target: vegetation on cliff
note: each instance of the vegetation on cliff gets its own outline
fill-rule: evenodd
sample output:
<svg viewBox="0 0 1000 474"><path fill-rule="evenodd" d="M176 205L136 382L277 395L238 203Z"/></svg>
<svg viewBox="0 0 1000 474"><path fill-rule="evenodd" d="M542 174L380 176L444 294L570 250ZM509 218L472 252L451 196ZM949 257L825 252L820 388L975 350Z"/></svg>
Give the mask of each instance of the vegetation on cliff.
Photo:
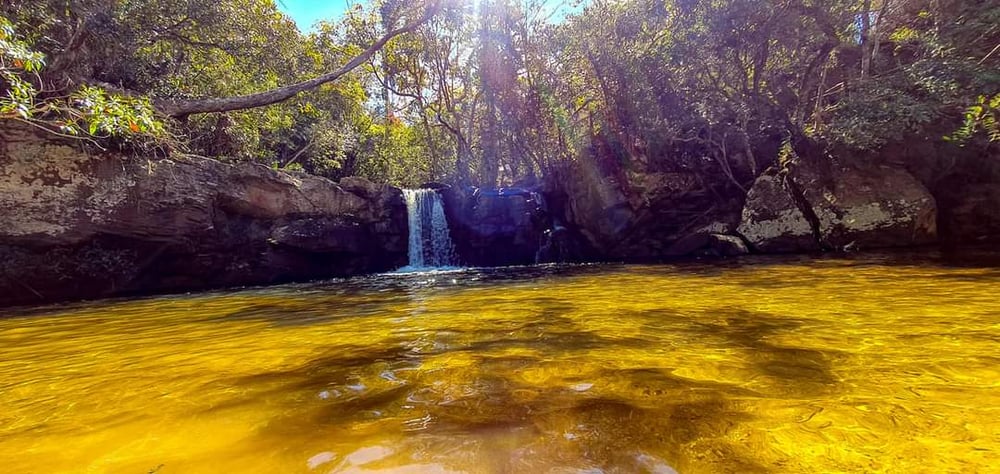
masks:
<svg viewBox="0 0 1000 474"><path fill-rule="evenodd" d="M730 0L707 2L680 0L590 1L576 14L555 18L551 2L538 0L426 1L375 0L304 34L268 0L165 0L143 1L71 0L16 0L0 6L0 117L28 121L57 133L185 151L227 160L252 160L280 167L297 167L333 178L355 174L403 185L442 179L492 185L544 174L563 163L586 158L608 176L623 176L630 170L688 171L717 186L746 190L755 177L789 151L824 156L833 149L860 155L915 141L984 149L1000 138L1000 5L972 0Z"/></svg>

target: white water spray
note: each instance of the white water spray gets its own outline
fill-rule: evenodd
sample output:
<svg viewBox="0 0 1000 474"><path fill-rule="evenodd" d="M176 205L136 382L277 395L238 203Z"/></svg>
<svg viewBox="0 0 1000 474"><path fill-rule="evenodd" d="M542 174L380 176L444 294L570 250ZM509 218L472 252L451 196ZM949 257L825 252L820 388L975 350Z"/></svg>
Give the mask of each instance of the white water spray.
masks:
<svg viewBox="0 0 1000 474"><path fill-rule="evenodd" d="M452 243L441 197L435 190L427 189L421 189L411 190L403 190L408 213L409 233L409 264L404 270L421 270L454 267L458 265L453 243Z"/></svg>

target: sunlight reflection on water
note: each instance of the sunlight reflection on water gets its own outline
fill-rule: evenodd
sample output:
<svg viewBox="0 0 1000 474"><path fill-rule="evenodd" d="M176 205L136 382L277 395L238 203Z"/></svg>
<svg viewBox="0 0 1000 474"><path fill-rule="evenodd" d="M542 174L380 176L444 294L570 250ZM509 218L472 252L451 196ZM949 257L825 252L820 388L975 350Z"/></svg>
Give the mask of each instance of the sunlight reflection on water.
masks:
<svg viewBox="0 0 1000 474"><path fill-rule="evenodd" d="M885 254L848 260L788 258L654 266L595 265L530 267L374 276L314 284L12 310L0 322L0 464L5 472L346 472L603 473L888 471L903 472L996 472L1000 429L1000 270L979 257L960 261Z"/></svg>

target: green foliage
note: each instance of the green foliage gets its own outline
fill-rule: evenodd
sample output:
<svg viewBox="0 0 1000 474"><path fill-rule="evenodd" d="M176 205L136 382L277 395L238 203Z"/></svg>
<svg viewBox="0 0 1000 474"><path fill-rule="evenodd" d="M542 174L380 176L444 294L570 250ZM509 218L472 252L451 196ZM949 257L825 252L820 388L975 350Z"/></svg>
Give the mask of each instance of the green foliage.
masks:
<svg viewBox="0 0 1000 474"><path fill-rule="evenodd" d="M0 16L0 82L6 91L6 95L0 98L0 117L19 117L23 119L28 119L35 113L37 90L24 76L31 74L37 74L44 66L44 55L38 51L33 51L27 43L17 37L13 24L5 17Z"/></svg>
<svg viewBox="0 0 1000 474"><path fill-rule="evenodd" d="M928 1L913 1L905 3L884 20L892 28L886 36L889 45L883 52L882 59L875 64L874 76L865 80L850 80L825 110L829 117L825 127L818 134L854 148L870 150L909 139L934 139L946 135L946 139L965 142L981 129L991 136L990 126L992 114L989 97L1000 90L1000 63L992 55L1000 38L995 22L1000 19L1000 7L987 2L953 1L945 8ZM971 103L975 104L962 117L956 113Z"/></svg>
<svg viewBox="0 0 1000 474"><path fill-rule="evenodd" d="M837 147L873 151L910 139L939 140L942 135L966 143L979 136L997 140L997 99L1000 95L1000 5L972 0L817 1L785 0L631 0L591 3L564 19L552 21L549 2L538 0L441 0L439 14L412 33L394 38L363 67L340 80L268 107L219 115L195 115L169 128L192 152L231 161L251 161L338 178L355 174L406 186L432 180L458 180L484 184L512 183L577 159L596 163L608 177L639 169L698 173L707 186L743 188L757 173L795 153L788 138L809 136ZM23 120L41 120L63 127L61 133L120 138L168 133L151 112L156 100L245 95L310 78L338 68L378 38L423 10L424 2L377 0L355 5L342 21L322 23L305 35L268 0L9 0L0 7L0 46L1 114ZM112 87L71 87L81 76ZM869 30L859 19L868 4Z"/></svg>
<svg viewBox="0 0 1000 474"><path fill-rule="evenodd" d="M975 105L971 106L966 110L964 123L960 129L947 139L962 141L967 141L978 133L982 132L992 142L996 142L1000 141L1000 94L997 94L990 98L986 96L979 96Z"/></svg>
<svg viewBox="0 0 1000 474"><path fill-rule="evenodd" d="M777 164L783 169L787 169L789 165L795 161L796 155L790 140L783 140L778 152L778 157Z"/></svg>
<svg viewBox="0 0 1000 474"><path fill-rule="evenodd" d="M37 88L29 81L31 75L36 77L43 72L45 63L43 54L33 50L27 42L17 36L12 23L4 17L0 17L0 77L6 90L6 96L0 99L0 118L16 119L33 123L69 136L87 136L91 138L108 138L113 137L135 139L159 138L165 134L163 124L155 118L153 108L148 98L110 94L97 87L83 86L64 97L41 97Z"/></svg>
<svg viewBox="0 0 1000 474"><path fill-rule="evenodd" d="M70 97L69 103L73 106L62 110L69 119L63 122L62 131L75 135L81 130L95 137L124 137L134 135L147 135L158 136L163 133L163 124L155 119L152 106L148 98L142 97L137 98L125 96L108 94L105 90L94 87L84 86Z"/></svg>
<svg viewBox="0 0 1000 474"><path fill-rule="evenodd" d="M940 115L940 105L927 100L921 100L911 94L881 82L869 82L861 85L850 95L827 109L831 117L822 133L834 141L857 149L872 150L903 139L908 136L918 134L923 127L934 122Z"/></svg>

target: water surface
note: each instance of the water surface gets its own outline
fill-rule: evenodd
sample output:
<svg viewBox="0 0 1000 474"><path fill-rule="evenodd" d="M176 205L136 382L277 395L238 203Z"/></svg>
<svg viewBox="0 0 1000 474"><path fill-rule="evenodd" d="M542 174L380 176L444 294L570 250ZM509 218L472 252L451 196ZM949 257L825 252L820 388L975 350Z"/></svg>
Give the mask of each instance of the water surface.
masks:
<svg viewBox="0 0 1000 474"><path fill-rule="evenodd" d="M0 311L0 434L0 471L15 473L87 472L154 473L276 472L511 473L998 472L1000 464L1000 269L974 257L954 266L944 259L901 255L840 260L764 259L705 265L547 267L383 276L274 288Z"/></svg>

